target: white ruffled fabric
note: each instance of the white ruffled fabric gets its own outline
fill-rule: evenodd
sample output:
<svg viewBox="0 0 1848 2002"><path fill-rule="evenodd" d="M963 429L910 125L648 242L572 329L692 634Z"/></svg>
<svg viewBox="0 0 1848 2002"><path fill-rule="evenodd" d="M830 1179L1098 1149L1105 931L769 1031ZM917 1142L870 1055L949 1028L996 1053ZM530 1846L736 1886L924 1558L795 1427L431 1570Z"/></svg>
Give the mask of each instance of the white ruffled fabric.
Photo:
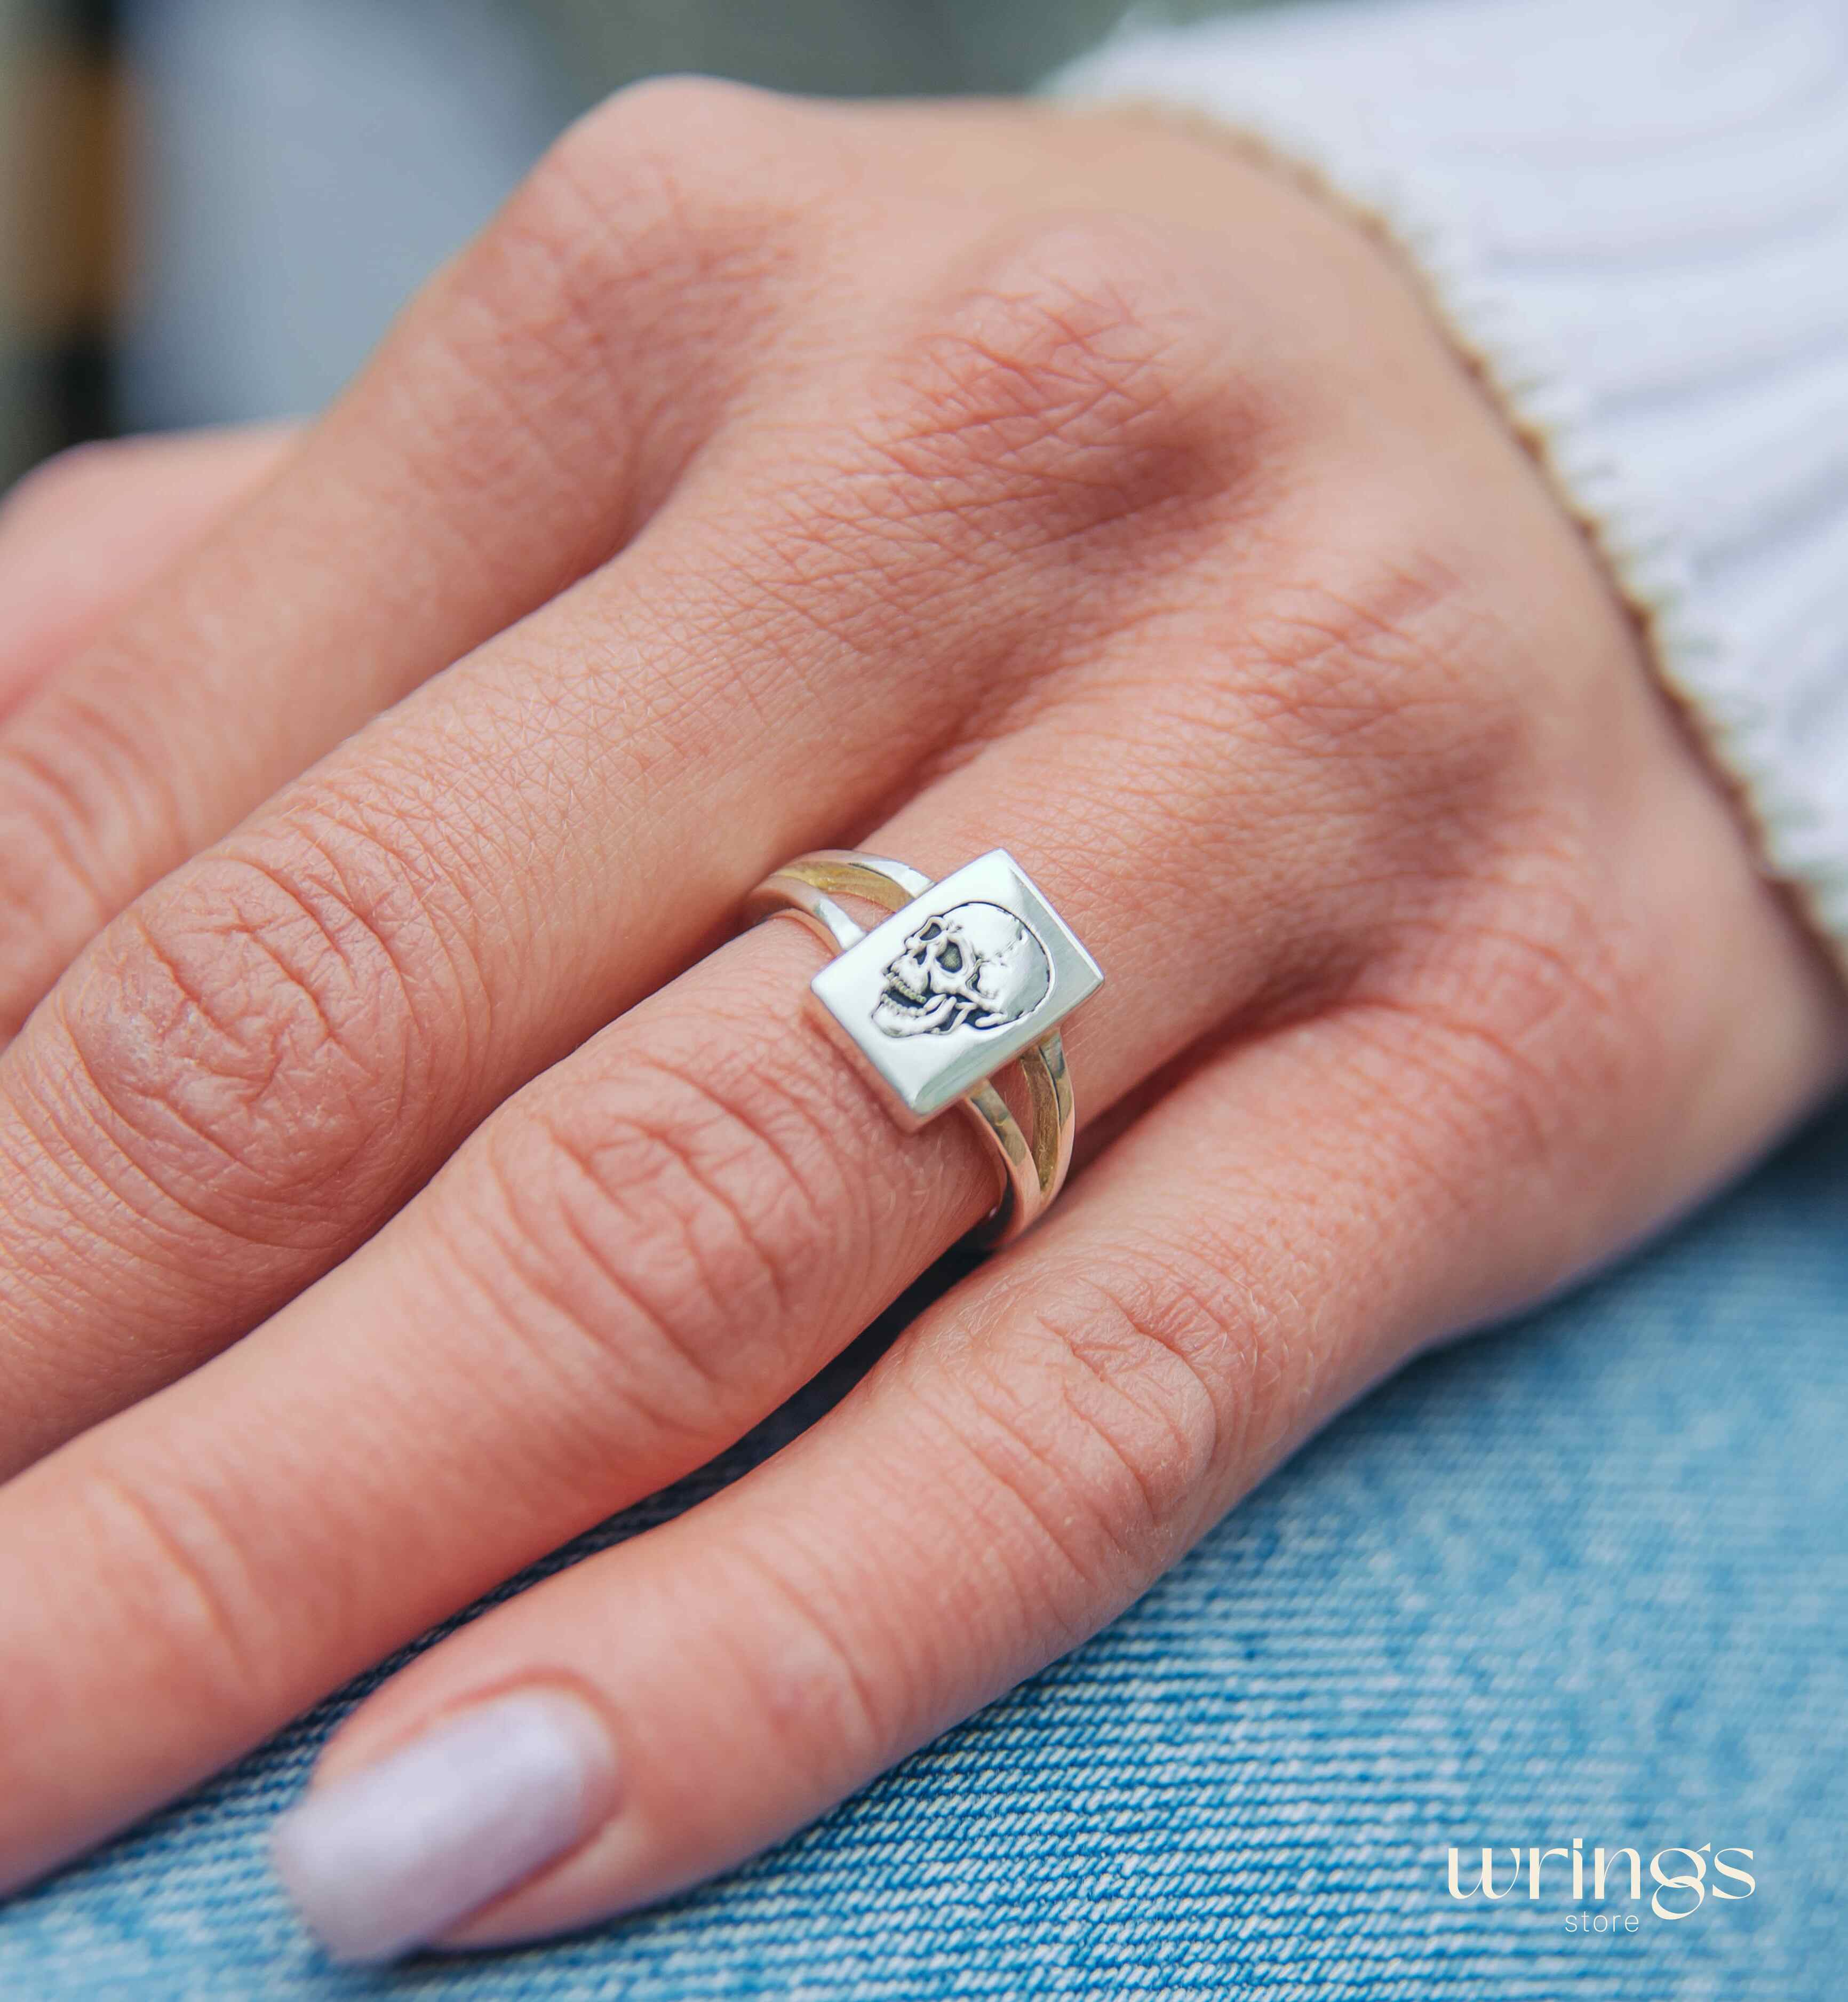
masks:
<svg viewBox="0 0 1848 2002"><path fill-rule="evenodd" d="M1381 218L1422 267L1448 315L1595 535L1630 598L1648 616L1661 671L1704 727L1714 759L1739 785L1770 873L1792 885L1848 970L1848 0L1323 0L1321 4L1173 29L1131 22L1049 86L1067 97L1156 99L1249 131Z"/></svg>

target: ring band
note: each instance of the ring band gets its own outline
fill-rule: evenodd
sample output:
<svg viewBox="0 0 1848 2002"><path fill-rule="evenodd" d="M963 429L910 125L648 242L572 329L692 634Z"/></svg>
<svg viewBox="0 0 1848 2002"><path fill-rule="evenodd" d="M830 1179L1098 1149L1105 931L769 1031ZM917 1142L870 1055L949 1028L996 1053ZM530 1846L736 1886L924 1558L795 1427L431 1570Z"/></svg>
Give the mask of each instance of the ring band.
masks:
<svg viewBox="0 0 1848 2002"><path fill-rule="evenodd" d="M897 1124L914 1132L951 1105L961 1107L995 1152L1002 1180L1000 1204L979 1229L982 1241L999 1245L1020 1236L1058 1195L1069 1168L1076 1125L1074 1100L1058 1024L1102 985L1101 970L1016 862L998 849L936 881L902 863L851 850L818 850L785 864L757 887L745 905L748 923L781 914L797 917L837 953L810 984L828 1026L880 1090ZM835 900L842 895L862 898L891 914L868 932ZM1023 1127L994 1080L1017 1064L1027 1118Z"/></svg>

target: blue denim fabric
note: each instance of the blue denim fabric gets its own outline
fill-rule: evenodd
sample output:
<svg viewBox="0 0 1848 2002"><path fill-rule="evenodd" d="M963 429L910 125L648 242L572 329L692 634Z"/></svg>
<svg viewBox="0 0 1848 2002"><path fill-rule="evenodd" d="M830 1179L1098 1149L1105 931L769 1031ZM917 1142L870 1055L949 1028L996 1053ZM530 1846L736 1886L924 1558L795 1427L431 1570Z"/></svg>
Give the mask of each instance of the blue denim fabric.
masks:
<svg viewBox="0 0 1848 2002"><path fill-rule="evenodd" d="M295 1927L263 1870L262 1837L350 1692L187 1801L0 1913L0 1994L9 2002L314 2002L382 1996L542 2002L1137 1995L1600 2002L1833 2002L1847 1993L1841 1871L1848 1770L1848 1115L1839 1113L1676 1235L1550 1310L1424 1362L1366 1401L1270 1483L1114 1627L756 1865L662 1910L569 1943L489 1958L427 1960L384 1975L331 1970ZM1568 1934L1563 1878L1493 1905L1452 1901L1445 1883L1447 1846L1464 1848L1468 1885L1483 1844L1566 1847L1751 1848L1756 1894L1615 1936ZM698 1497L814 1412L813 1397L711 1471L603 1533L626 1533Z"/></svg>

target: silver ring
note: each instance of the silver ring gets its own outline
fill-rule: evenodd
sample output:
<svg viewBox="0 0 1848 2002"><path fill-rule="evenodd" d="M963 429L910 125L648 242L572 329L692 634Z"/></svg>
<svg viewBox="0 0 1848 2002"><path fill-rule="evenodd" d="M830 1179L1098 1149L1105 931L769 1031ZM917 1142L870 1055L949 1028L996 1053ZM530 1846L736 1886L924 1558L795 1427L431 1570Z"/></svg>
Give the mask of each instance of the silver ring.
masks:
<svg viewBox="0 0 1848 2002"><path fill-rule="evenodd" d="M1069 1170L1076 1118L1058 1024L1100 988L1104 977L1095 961L1012 856L997 849L936 881L900 863L850 850L818 850L785 864L757 888L745 905L748 922L781 914L796 916L837 952L810 984L826 1024L880 1090L896 1124L913 1132L953 1106L963 1109L995 1152L1002 1178L1001 1202L980 1229L984 1242L1011 1242L1038 1219L1057 1195ZM842 895L863 898L891 914L869 932L835 900ZM1014 1066L1027 1118L1023 1125L995 1082Z"/></svg>

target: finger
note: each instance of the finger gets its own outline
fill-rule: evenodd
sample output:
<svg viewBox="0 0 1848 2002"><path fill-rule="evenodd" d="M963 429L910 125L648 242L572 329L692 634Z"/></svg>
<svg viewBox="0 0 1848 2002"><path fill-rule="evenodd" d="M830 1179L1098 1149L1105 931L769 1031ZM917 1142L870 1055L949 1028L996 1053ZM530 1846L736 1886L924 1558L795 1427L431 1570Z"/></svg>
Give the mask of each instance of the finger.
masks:
<svg viewBox="0 0 1848 2002"><path fill-rule="evenodd" d="M397 1220L327 1278L224 1356L68 1446L0 1491L0 1599L17 1611L0 1637L0 1689L37 1722L0 1753L0 1876L21 1877L189 1782L357 1669L565 1538L709 1457L802 1383L995 1200L995 1172L958 1120L905 1139L803 1005L820 950L798 926L776 923L742 938L634 1010L502 1110ZM980 828L1011 838L1030 867L1048 849L1028 837L1044 815L1060 826L1061 866L1047 886L1112 978L1071 1028L1071 1062L1086 1104L1104 1106L1215 1020L1256 962L1182 951L1181 906L1236 936L1194 888L1142 867L1136 822L1168 827L1219 761L1178 744L1163 761L1166 782L1087 830L1051 787L1123 774L1122 737L1049 731L995 748L880 832L927 864L967 855ZM1236 871L1202 872L1238 899Z"/></svg>
<svg viewBox="0 0 1848 2002"><path fill-rule="evenodd" d="M548 1580L433 1651L362 1707L324 1755L305 1806L277 1829L276 1862L304 1918L341 1959L382 1960L433 1940L470 1947L542 1935L657 1900L775 1842L1106 1621L1183 1550L1214 1512L1366 1380L1355 1301L1326 1254L1329 1213L1367 1219L1368 1275L1421 1268L1412 1216L1383 1215L1374 1190L1358 1205L1351 1162L1304 1145L1334 1110L1324 1095L1278 1091L1254 1076L1251 1095L1202 1117L1203 1079L1118 1144L1020 1247L931 1309L841 1407L770 1461L691 1512ZM458 1791L441 1838L414 1859L396 1846L447 1777ZM525 1758L505 1755L508 1728L535 1700L542 1706ZM1386 1352L1395 1301L1377 1299L1365 1334ZM1211 1219L1196 1202L1201 1187L1221 1196ZM368 1841L371 1868L362 1881L353 1858Z"/></svg>
<svg viewBox="0 0 1848 2002"><path fill-rule="evenodd" d="M292 427L254 425L169 436L152 436L81 448L42 465L12 489L0 505L0 718L101 630L239 501L246 499L276 472L294 441Z"/></svg>
<svg viewBox="0 0 1848 2002"><path fill-rule="evenodd" d="M929 770L969 756L1088 673L1115 730L1136 720L1112 701L1141 637L1112 599L1180 533L1201 535L1174 503L1229 514L1250 432L1204 307L1187 313L1191 352L1165 315L1126 322L1117 295L1156 249L1075 244L1066 236L999 247L972 291L942 301L898 359L812 382L766 427L717 445L633 549L362 733L216 849L153 890L94 943L0 1065L0 1407L12 1413L0 1461L14 1466L185 1369L252 1325L374 1229L507 1094L710 945L751 884L786 856L877 821ZM1239 587L1202 567L1200 591Z"/></svg>
<svg viewBox="0 0 1848 2002"><path fill-rule="evenodd" d="M714 1500L539 1585L432 1651L361 1708L326 1756L306 1805L277 1830L277 1864L309 1921L342 1958L385 1958L422 1942L492 1945L564 1930L666 1896L774 1843L1111 1618L1298 1443L1425 1339L1512 1308L1574 1268L1609 1225L1563 1168L1520 1147L1525 1084L1434 1025L1365 1005L1225 1057L1171 1097L1104 1159L1044 1229L930 1310L842 1407ZM1637 1227L1647 1198L1623 1189L1620 1227Z"/></svg>
<svg viewBox="0 0 1848 2002"><path fill-rule="evenodd" d="M737 359L768 337L790 183L762 170L766 120L753 92L675 85L629 94L567 136L480 242L431 285L347 396L306 436L281 476L0 731L0 1038L18 1024L85 940L144 887L194 853L371 715L592 568L646 518L733 390Z"/></svg>

